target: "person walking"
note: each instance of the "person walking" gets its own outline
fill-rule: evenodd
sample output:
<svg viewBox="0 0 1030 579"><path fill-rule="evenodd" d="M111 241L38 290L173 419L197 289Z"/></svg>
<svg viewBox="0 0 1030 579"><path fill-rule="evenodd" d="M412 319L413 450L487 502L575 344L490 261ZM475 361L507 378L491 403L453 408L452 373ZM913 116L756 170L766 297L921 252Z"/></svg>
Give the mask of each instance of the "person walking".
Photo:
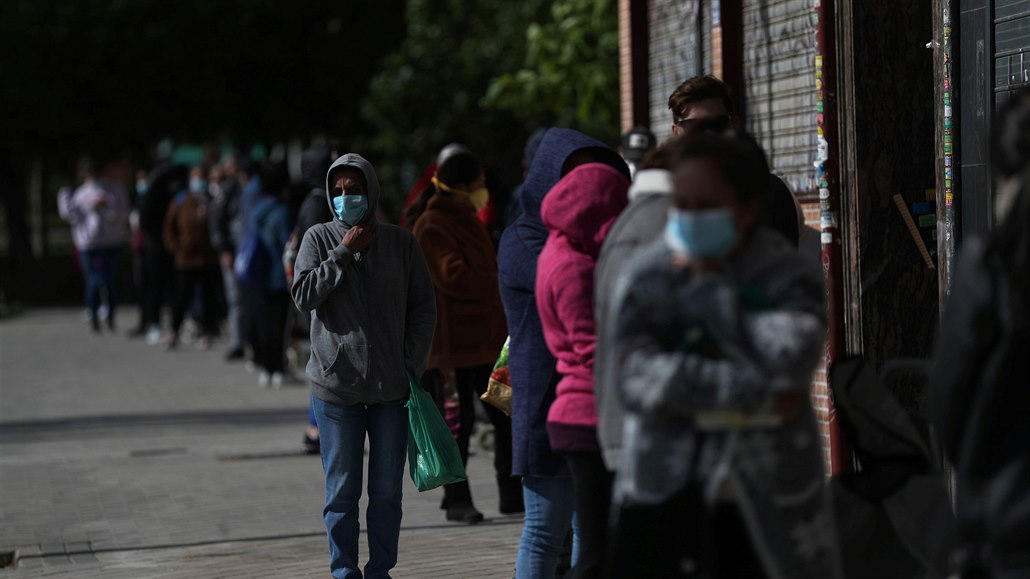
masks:
<svg viewBox="0 0 1030 579"><path fill-rule="evenodd" d="M162 145L159 149L160 160L148 174L146 194L141 197L139 207L140 228L143 233L143 256L144 282L147 289L144 293L144 323L148 328L145 340L148 345L161 344L165 337L161 329L162 310L165 305L174 303L175 271L173 260L164 245L164 232L167 213L172 202L178 194L188 188L189 169L182 165L173 163L169 158L168 146Z"/></svg>
<svg viewBox="0 0 1030 579"><path fill-rule="evenodd" d="M929 407L932 422L954 470L954 497L959 539L953 570L954 577L1008 579L1030 576L1030 451L1030 421L1026 420L1030 399L1023 357L1030 347L1030 202L1030 89L1014 93L998 113L992 154L996 182L995 201L996 227L986 237L966 240L957 265L954 286L944 313L930 384Z"/></svg>
<svg viewBox="0 0 1030 579"><path fill-rule="evenodd" d="M171 202L166 218L163 237L166 250L174 256L177 278L177 290L173 310L172 324L165 340L165 347L170 350L179 346L180 332L187 311L193 302L198 286L201 292L201 334L198 343L204 350L210 346L210 340L218 335L217 307L218 291L217 255L210 239L209 221L210 201L207 196L207 183L203 168L198 166L191 169L188 189L182 192Z"/></svg>
<svg viewBox="0 0 1030 579"><path fill-rule="evenodd" d="M599 578L602 574L613 473L604 464L597 436L597 419L593 373L596 336L594 320L594 276L597 259L608 231L628 202L627 193L630 183L624 172L602 163L588 163L573 169L549 192L542 205L541 216L549 231L547 242L539 257L536 298L545 339L557 362L556 370L562 377L556 388L556 397L548 412L547 427L551 448L563 455L570 468L575 489L575 506L580 532L579 557L571 573L574 578Z"/></svg>
<svg viewBox="0 0 1030 579"><path fill-rule="evenodd" d="M501 296L509 331L509 366L512 384L513 475L522 475L525 518L516 565L516 577L522 578L554 577L558 559L573 521L575 491L566 461L552 449L547 432L548 411L555 398L555 388L561 377L555 368L556 362L545 341L535 297L538 258L548 237L548 231L541 218L541 206L546 196L562 177L579 165L592 162L608 164L628 177L628 167L616 152L595 139L571 129L551 128L544 133L530 166L520 199L521 214L502 236L498 258ZM576 562L579 532L574 532L572 559Z"/></svg>
<svg viewBox="0 0 1030 579"><path fill-rule="evenodd" d="M101 317L112 332L116 329L117 277L121 248L125 241L128 224L129 207L124 192L118 183L102 179L99 166L94 158L86 157L80 163L79 170L84 182L76 190L64 189L58 194L58 206L61 217L72 226L72 234L85 284L85 301L90 327L95 334L101 332Z"/></svg>
<svg viewBox="0 0 1030 579"><path fill-rule="evenodd" d="M615 486L616 516L609 571L611 577L777 577L808 578L841 576L835 529L824 486L822 449L809 394L810 380L825 345L825 313L821 273L784 238L758 225L769 172L762 150L748 137L699 135L686 142L674 161L673 180L675 191L663 238L640 250L618 282L614 344L622 363L617 387L627 409L622 461Z"/></svg>
<svg viewBox="0 0 1030 579"><path fill-rule="evenodd" d="M424 212L416 220L413 231L426 259L437 296L437 324L428 366L439 381L453 374L459 401L458 447L463 461L467 463L469 442L475 420L475 401L485 392L495 363L506 338L507 330L499 293L496 256L488 230L476 215L489 197L485 184L485 173L479 161L467 150L449 155L438 167L432 183L437 192L428 199ZM511 476L511 420L502 411L486 403L481 403L494 428L494 464L500 500L499 509L502 514L523 512L521 482ZM468 480L444 486L443 506L448 520L467 523L483 521L483 515L474 506Z"/></svg>
<svg viewBox="0 0 1030 579"><path fill-rule="evenodd" d="M323 514L328 537L332 577L339 579L363 577L358 561L359 533L358 504L362 491L365 438L369 441L368 481L369 501L366 516L369 559L363 570L365 579L386 579L397 561L404 469L408 437L408 413L404 405L409 395L409 380L419 381L425 369L436 322L436 300L430 275L417 241L406 229L377 222L376 213L382 193L372 164L358 154L347 154L334 161L327 175L327 200L334 213L334 221L312 226L304 236L297 259L292 294L297 307L311 314L311 354L307 367L320 437L320 447L326 482L326 502Z"/></svg>

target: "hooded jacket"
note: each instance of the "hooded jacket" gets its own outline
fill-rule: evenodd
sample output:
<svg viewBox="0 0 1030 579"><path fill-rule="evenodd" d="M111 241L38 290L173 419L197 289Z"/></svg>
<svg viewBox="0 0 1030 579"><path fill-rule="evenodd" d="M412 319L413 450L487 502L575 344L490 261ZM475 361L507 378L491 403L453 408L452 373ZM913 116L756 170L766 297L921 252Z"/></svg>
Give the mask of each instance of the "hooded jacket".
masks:
<svg viewBox="0 0 1030 579"><path fill-rule="evenodd" d="M418 244L410 232L395 226L378 223L375 217L381 195L376 173L369 162L358 154L346 154L332 163L326 178L326 202L331 208L330 180L334 170L343 167L357 168L365 177L368 196L368 210L358 225L374 229L375 239L366 251L353 253L341 243L350 227L337 218L332 221L312 226L305 235L298 254L292 292L295 303L303 311L313 312L311 324L311 355L306 370L315 397L334 404L399 404L405 402L409 392L408 375L417 382L424 371L435 325L435 294L426 264Z"/></svg>
<svg viewBox="0 0 1030 579"><path fill-rule="evenodd" d="M259 197L254 203L249 213L248 222L246 226L248 231L255 232L260 238L266 252L271 256L279 256L283 251L291 231L291 218L289 206L284 202L273 195L266 194ZM270 262L267 281L261 288L268 293L276 293L285 292L290 290L286 281L285 268L282 260L272 258Z"/></svg>
<svg viewBox="0 0 1030 579"><path fill-rule="evenodd" d="M537 303L546 343L557 360L557 371L563 377L556 387L556 398L548 412L547 427L552 448L559 451L598 451L596 405L594 391L594 357L596 334L594 320L594 270L605 236L627 203L628 179L613 167L599 163L588 163L571 171L549 193L542 206L542 219L550 232L546 245L539 258L536 292Z"/></svg>
<svg viewBox="0 0 1030 579"><path fill-rule="evenodd" d="M577 131L553 127L545 133L531 165L521 195L522 214L503 234L499 250L499 276L502 300L511 340L509 346L509 366L513 391L512 416L513 460L512 473L518 475L555 475L567 472L564 462L550 447L546 427L547 413L555 395L555 387L560 377L555 371L555 360L544 339L535 297L537 260L549 234L540 216L541 206L546 195L563 176L562 170L570 155L584 149L591 149L596 160L601 160L628 176L628 167L616 153L602 143Z"/></svg>
<svg viewBox="0 0 1030 579"><path fill-rule="evenodd" d="M485 225L477 218L474 207L467 196L438 191L429 201L425 211L414 224L413 233L426 256L437 297L437 324L429 361L429 368L459 368L494 364L507 336L507 330L500 298L497 275L498 266L493 244Z"/></svg>
<svg viewBox="0 0 1030 579"><path fill-rule="evenodd" d="M619 275L631 261L632 254L640 248L651 243L661 235L667 219L673 187L670 173L662 169L644 169L637 172L629 192L629 204L612 226L605 239L595 271L594 311L597 331L596 362L594 369L594 391L597 401L598 423L598 437L608 470L617 471L620 460L625 411L616 390L619 367L614 349L614 313L609 306L615 301L614 290Z"/></svg>

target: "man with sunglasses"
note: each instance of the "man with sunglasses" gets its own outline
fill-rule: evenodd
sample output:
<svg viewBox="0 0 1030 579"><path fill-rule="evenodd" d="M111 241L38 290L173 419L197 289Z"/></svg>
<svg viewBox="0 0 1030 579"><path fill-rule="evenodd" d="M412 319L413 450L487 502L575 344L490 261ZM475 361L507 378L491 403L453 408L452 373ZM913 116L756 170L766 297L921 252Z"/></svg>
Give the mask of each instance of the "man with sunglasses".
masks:
<svg viewBox="0 0 1030 579"><path fill-rule="evenodd" d="M729 88L722 80L710 75L705 75L688 79L675 89L669 99L668 105L673 115L672 131L674 135L691 135L701 133L721 133L733 126L732 105Z"/></svg>
<svg viewBox="0 0 1030 579"><path fill-rule="evenodd" d="M737 119L733 115L733 103L728 85L713 75L691 77L678 86L669 98L668 105L673 115L672 133L676 136L694 136L706 134L721 134L738 127ZM769 181L769 193L760 215L761 224L780 233L794 246L799 247L801 236L812 233L804 226L801 210L789 186L778 176L771 174Z"/></svg>

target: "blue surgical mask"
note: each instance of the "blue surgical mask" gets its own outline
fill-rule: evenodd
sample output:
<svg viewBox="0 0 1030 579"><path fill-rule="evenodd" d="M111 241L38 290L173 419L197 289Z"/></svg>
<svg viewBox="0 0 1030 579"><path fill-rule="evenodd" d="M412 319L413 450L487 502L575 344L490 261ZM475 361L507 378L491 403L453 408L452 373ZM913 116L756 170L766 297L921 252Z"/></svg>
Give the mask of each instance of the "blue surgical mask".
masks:
<svg viewBox="0 0 1030 579"><path fill-rule="evenodd" d="M141 179L136 182L136 190L139 195L145 195L147 191L147 183L145 179Z"/></svg>
<svg viewBox="0 0 1030 579"><path fill-rule="evenodd" d="M352 226L358 224L366 214L368 207L368 198L364 195L342 195L332 198L334 211L338 218L347 225Z"/></svg>
<svg viewBox="0 0 1030 579"><path fill-rule="evenodd" d="M670 209L664 238L673 251L693 258L704 259L713 258L717 259L726 258L737 244L738 240L733 211L730 207L719 207L719 208L695 211L687 210Z"/></svg>
<svg viewBox="0 0 1030 579"><path fill-rule="evenodd" d="M207 182L202 179L195 178L190 180L189 185L189 190L193 193L199 194L206 193L207 189Z"/></svg>

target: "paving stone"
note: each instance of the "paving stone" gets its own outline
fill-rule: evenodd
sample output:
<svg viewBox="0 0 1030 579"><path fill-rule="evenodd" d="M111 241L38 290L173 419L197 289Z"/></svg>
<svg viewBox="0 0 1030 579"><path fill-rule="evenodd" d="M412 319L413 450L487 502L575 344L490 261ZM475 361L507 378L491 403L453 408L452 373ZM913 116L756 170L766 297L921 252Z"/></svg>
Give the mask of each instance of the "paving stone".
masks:
<svg viewBox="0 0 1030 579"><path fill-rule="evenodd" d="M299 455L300 438L306 423L308 397L304 389L263 390L240 366L222 362L220 349L169 353L118 337L91 338L82 331L79 310L40 310L0 323L0 352L4 358L0 390L0 484L5 496L0 505L0 545L33 546L46 557L23 557L17 569L0 572L2 578L70 577L86 579L121 579L227 577L327 577L328 553L321 516L324 487L319 457ZM475 503L493 522L473 527L447 523L439 506L441 490L419 493L406 478L397 578L455 577L467 572L480 579L511 578L521 525L518 518L498 516L491 454L478 451L468 465ZM39 351L62 351L44 366L37 364ZM360 553L368 554L364 534Z"/></svg>

